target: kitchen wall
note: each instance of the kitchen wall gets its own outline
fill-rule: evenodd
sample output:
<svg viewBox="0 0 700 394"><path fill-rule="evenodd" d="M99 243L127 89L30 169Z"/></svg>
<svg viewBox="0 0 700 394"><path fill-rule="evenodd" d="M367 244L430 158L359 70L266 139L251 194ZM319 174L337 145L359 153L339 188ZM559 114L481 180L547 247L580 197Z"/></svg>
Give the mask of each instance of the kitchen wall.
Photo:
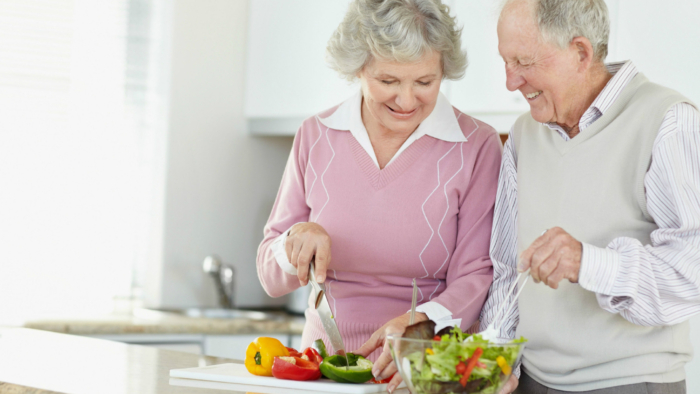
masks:
<svg viewBox="0 0 700 394"><path fill-rule="evenodd" d="M256 250L262 236L262 230L269 214L292 142L292 137L252 137L248 134L243 113L244 103L247 16L249 2L242 0L173 0L173 9L170 72L170 99L163 243L161 260L150 271L145 288L146 305L161 307L215 306L216 298L212 281L202 273L201 263L208 254L215 253L236 268L236 298L238 306L254 306L279 304L285 300L269 300L258 282L255 266Z"/></svg>

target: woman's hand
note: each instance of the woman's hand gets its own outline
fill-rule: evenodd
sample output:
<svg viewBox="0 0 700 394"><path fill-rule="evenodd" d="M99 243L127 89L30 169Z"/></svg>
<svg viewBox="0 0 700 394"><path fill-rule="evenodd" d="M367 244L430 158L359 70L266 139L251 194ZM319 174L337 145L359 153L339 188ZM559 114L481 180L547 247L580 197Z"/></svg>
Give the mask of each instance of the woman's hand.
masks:
<svg viewBox="0 0 700 394"><path fill-rule="evenodd" d="M503 387L500 392L500 394L509 394L513 393L518 386L519 382L515 375L511 375L506 383Z"/></svg>
<svg viewBox="0 0 700 394"><path fill-rule="evenodd" d="M309 265L315 255L315 277L318 283L322 283L325 281L327 268L331 260L331 241L330 237L323 227L316 223L311 222L297 223L291 228L289 234L286 239L285 248L289 262L297 269L297 273L301 286L306 286L308 282Z"/></svg>
<svg viewBox="0 0 700 394"><path fill-rule="evenodd" d="M401 383L402 379L400 375L396 374L397 368L392 358L386 338L388 334L403 334L406 328L409 324L410 314L407 313L391 320L384 325L373 334L367 342L366 342L358 349L354 353L366 357L379 347L383 347L383 351L375 363L372 372L376 380L385 379L394 375L387 388L390 393ZM423 313L416 312L415 317L415 323L428 320L428 317Z"/></svg>

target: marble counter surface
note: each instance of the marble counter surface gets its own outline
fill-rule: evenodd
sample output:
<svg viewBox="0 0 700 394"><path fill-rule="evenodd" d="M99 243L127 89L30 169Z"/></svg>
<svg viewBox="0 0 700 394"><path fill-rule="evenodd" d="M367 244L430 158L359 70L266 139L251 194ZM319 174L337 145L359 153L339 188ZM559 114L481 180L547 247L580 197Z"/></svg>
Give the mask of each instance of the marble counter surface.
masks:
<svg viewBox="0 0 700 394"><path fill-rule="evenodd" d="M107 394L156 393L209 393L221 391L211 389L171 386L169 382L169 370L239 361L213 357L195 355L137 345L129 345L110 341L22 328L0 328L0 389L4 392L41 394L54 393L103 393Z"/></svg>
<svg viewBox="0 0 700 394"><path fill-rule="evenodd" d="M127 313L94 317L50 319L26 321L23 327L34 329L59 333L79 335L120 335L143 334L201 334L220 335L281 333L293 335L301 335L304 324L304 318L281 312L268 313L272 318L263 320L247 319L227 319L190 317L173 313L161 312L149 310L136 310L131 313Z"/></svg>
<svg viewBox="0 0 700 394"><path fill-rule="evenodd" d="M0 391L10 393L52 394L57 393L75 394L86 393L118 394L187 393L221 393L223 389L230 393L254 393L289 394L289 389L267 389L260 387L238 387L197 381L183 382L183 379L176 380L169 377L169 369L186 368L242 361L183 353L143 346L131 345L99 339L21 328L0 328Z"/></svg>

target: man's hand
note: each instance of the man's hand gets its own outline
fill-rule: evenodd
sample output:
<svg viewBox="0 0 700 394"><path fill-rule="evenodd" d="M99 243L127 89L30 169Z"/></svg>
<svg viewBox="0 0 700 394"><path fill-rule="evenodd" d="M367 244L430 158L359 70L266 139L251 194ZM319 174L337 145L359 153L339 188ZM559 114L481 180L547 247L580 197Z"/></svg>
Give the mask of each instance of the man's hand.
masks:
<svg viewBox="0 0 700 394"><path fill-rule="evenodd" d="M533 242L521 255L518 270L522 272L529 270L533 280L537 283L541 281L553 289L557 289L560 281L567 279L573 283L578 283L582 252L582 244L561 228L555 227L547 231Z"/></svg>
<svg viewBox="0 0 700 394"><path fill-rule="evenodd" d="M513 375L511 375L508 380L503 387L500 392L500 394L511 394L518 386L519 382L517 378Z"/></svg>
<svg viewBox="0 0 700 394"><path fill-rule="evenodd" d="M290 263L297 268L297 274L301 286L305 286L308 282L309 266L312 259L315 259L315 278L320 283L324 283L326 276L326 272L331 260L331 241L330 237L324 228L317 223L309 222L295 224L291 229L285 243L285 250Z"/></svg>
<svg viewBox="0 0 700 394"><path fill-rule="evenodd" d="M392 359L388 342L385 337L390 334L403 334L406 328L409 324L410 314L405 314L391 320L379 329L358 349L354 353L366 357L379 347L383 347L382 353L374 364L372 372L376 380L385 379L394 375L387 387L388 392L393 392L402 380L401 376L397 373L397 368ZM423 313L417 312L415 315L415 323L428 320L428 316Z"/></svg>

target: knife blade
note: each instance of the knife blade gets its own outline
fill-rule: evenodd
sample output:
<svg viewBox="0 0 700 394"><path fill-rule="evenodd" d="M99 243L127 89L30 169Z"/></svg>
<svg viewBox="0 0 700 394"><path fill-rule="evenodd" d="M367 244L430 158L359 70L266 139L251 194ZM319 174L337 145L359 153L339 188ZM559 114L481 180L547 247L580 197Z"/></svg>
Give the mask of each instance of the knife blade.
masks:
<svg viewBox="0 0 700 394"><path fill-rule="evenodd" d="M344 344L329 304L325 294L325 284L316 282L315 273L315 268L314 261L312 260L309 267L309 283L311 283L315 298L315 308L321 320L324 329L336 354L344 356L346 360L346 371L348 367L349 361L345 349Z"/></svg>

